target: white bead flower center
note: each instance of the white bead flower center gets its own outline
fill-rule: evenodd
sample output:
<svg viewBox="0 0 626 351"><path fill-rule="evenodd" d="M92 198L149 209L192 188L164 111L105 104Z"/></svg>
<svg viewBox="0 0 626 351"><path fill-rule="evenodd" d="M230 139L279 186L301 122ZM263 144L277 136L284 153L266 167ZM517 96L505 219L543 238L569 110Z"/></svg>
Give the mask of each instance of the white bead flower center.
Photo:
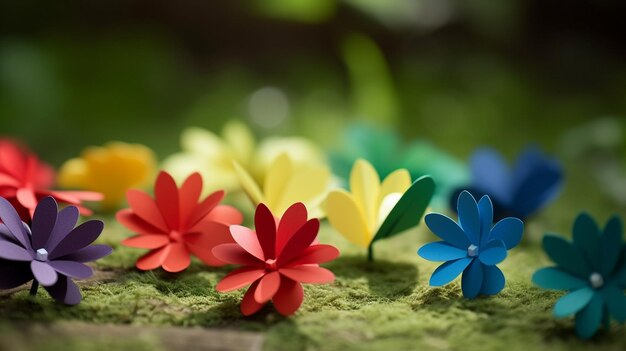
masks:
<svg viewBox="0 0 626 351"><path fill-rule="evenodd" d="M604 280L601 274L595 272L591 274L589 278L589 281L592 287L596 289L601 288L604 284Z"/></svg>
<svg viewBox="0 0 626 351"><path fill-rule="evenodd" d="M478 255L479 247L473 244L472 244L468 247L467 252L469 257L474 257Z"/></svg>
<svg viewBox="0 0 626 351"><path fill-rule="evenodd" d="M39 261L47 261L48 259L48 253L46 249L42 248L41 248L36 251L36 260Z"/></svg>

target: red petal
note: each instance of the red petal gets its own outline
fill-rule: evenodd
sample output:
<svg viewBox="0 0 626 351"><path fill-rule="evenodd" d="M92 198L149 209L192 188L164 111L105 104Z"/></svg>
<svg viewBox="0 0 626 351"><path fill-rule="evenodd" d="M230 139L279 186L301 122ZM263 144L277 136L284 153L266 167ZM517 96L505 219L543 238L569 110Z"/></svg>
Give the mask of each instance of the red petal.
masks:
<svg viewBox="0 0 626 351"><path fill-rule="evenodd" d="M277 311L284 316L289 316L296 312L303 302L304 292L301 284L283 276L281 280L280 288L274 297L272 301Z"/></svg>
<svg viewBox="0 0 626 351"><path fill-rule="evenodd" d="M219 203L223 199L224 195L224 191L216 191L210 195L204 200L196 206L190 215L188 220L185 227L192 227L198 222L204 219Z"/></svg>
<svg viewBox="0 0 626 351"><path fill-rule="evenodd" d="M5 171L7 173L19 180L24 181L26 162L26 153L16 144L13 141L4 139L5 140L0 140L0 165Z"/></svg>
<svg viewBox="0 0 626 351"><path fill-rule="evenodd" d="M245 250L252 255L256 257L262 261L265 261L265 256L257 238L256 233L248 228L238 225L231 225L230 228L230 232L234 240Z"/></svg>
<svg viewBox="0 0 626 351"><path fill-rule="evenodd" d="M284 264L288 267L306 264L317 264L326 262L331 261L338 257L339 253L338 249L330 245L313 245L306 248L298 257L291 261Z"/></svg>
<svg viewBox="0 0 626 351"><path fill-rule="evenodd" d="M178 189L174 180L167 172L161 171L158 176L155 186L155 201L168 227L173 230L180 230L179 221L179 206Z"/></svg>
<svg viewBox="0 0 626 351"><path fill-rule="evenodd" d="M264 253L265 259L275 258L276 236L276 226L274 217L269 209L265 204L261 203L257 207L255 214L255 228L259 243Z"/></svg>
<svg viewBox="0 0 626 351"><path fill-rule="evenodd" d="M138 190L132 189L126 192L128 202L134 213L146 222L164 232L168 232L169 230L160 211L155 202L147 193Z"/></svg>
<svg viewBox="0 0 626 351"><path fill-rule="evenodd" d="M313 266L297 266L299 267L283 268L279 269L279 272L284 275L293 280L303 283L316 283L320 284L333 282L335 278L334 274L330 271L324 268Z"/></svg>
<svg viewBox="0 0 626 351"><path fill-rule="evenodd" d="M294 234L306 223L308 214L305 206L301 203L295 203L287 209L280 220L277 231L276 238L276 255L279 256L284 247Z"/></svg>
<svg viewBox="0 0 626 351"><path fill-rule="evenodd" d="M150 234L160 234L164 232L148 223L143 220L138 216L130 209L124 209L117 212L116 219L123 225L135 233L147 235Z"/></svg>
<svg viewBox="0 0 626 351"><path fill-rule="evenodd" d="M67 196L69 196L75 199L80 202L81 201L100 201L104 199L104 195L102 193L90 191L55 191L55 193L61 193Z"/></svg>
<svg viewBox="0 0 626 351"><path fill-rule="evenodd" d="M201 192L203 184L202 178L200 174L196 172L190 175L185 181L179 190L180 212L180 223L186 224L190 216L197 205Z"/></svg>
<svg viewBox="0 0 626 351"><path fill-rule="evenodd" d="M145 255L139 258L136 263L136 267L141 270L150 270L155 269L161 266L165 260L170 250L170 246L167 245L159 249L151 251Z"/></svg>
<svg viewBox="0 0 626 351"><path fill-rule="evenodd" d="M213 255L219 260L225 263L229 264L252 265L265 264L253 256L246 251L237 244L223 244L214 247L212 251Z"/></svg>
<svg viewBox="0 0 626 351"><path fill-rule="evenodd" d="M220 266L226 263L214 256L212 252L213 248L219 245L234 243L229 231L228 227L218 223L213 222L210 227L207 223L202 233L192 233L184 236L184 240L189 250L196 256L206 264L212 266Z"/></svg>
<svg viewBox="0 0 626 351"><path fill-rule="evenodd" d="M265 303L272 299L278 290L280 286L281 278L278 272L275 271L265 275L260 279L259 283L255 292L254 298L256 302L261 303Z"/></svg>
<svg viewBox="0 0 626 351"><path fill-rule="evenodd" d="M216 286L216 290L220 292L226 292L239 289L245 286L250 284L265 275L265 270L254 267L244 267L235 270L231 272L222 279Z"/></svg>
<svg viewBox="0 0 626 351"><path fill-rule="evenodd" d="M315 239L319 230L319 219L311 219L305 223L305 225L297 231L287 243L277 260L278 265L281 266L295 258L301 255L304 250L311 245L311 244Z"/></svg>
<svg viewBox="0 0 626 351"><path fill-rule="evenodd" d="M209 212L209 214L203 219L222 223L226 225L241 224L243 220L242 214L235 208L231 206L225 205L219 205Z"/></svg>
<svg viewBox="0 0 626 351"><path fill-rule="evenodd" d="M261 309L265 304L260 304L256 302L254 298L255 292L259 282L257 281L251 285L245 294L242 300L240 307L241 312L246 316L252 315Z"/></svg>
<svg viewBox="0 0 626 351"><path fill-rule="evenodd" d="M156 249L167 245L170 241L169 237L165 235L140 235L125 239L120 243L123 245L129 247L148 249Z"/></svg>
<svg viewBox="0 0 626 351"><path fill-rule="evenodd" d="M11 187L19 187L20 183L13 177L7 174L0 173L0 187L6 187L4 186Z"/></svg>
<svg viewBox="0 0 626 351"><path fill-rule="evenodd" d="M187 268L190 264L190 254L187 248L184 243L179 242L170 244L170 250L162 265L163 269L169 272L179 272Z"/></svg>
<svg viewBox="0 0 626 351"><path fill-rule="evenodd" d="M35 194L32 188L19 188L17 191L16 196L21 205L28 209L32 210L36 207L38 202Z"/></svg>

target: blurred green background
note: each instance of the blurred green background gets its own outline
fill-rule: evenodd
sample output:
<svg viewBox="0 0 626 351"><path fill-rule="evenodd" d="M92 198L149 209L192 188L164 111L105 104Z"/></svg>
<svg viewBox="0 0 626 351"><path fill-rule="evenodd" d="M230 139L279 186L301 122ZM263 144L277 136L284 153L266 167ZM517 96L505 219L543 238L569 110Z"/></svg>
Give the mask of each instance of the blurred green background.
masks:
<svg viewBox="0 0 626 351"><path fill-rule="evenodd" d="M332 149L347 122L365 120L395 128L405 139L425 138L460 159L466 159L476 146L493 145L511 157L531 141L562 157L572 157L586 169L590 151L599 149L611 165L610 177L623 187L625 145L622 131L626 109L626 47L621 29L626 8L624 1L484 0L286 0L210 1L89 0L56 2L25 0L0 3L0 135L21 138L46 160L58 166L63 161L78 154L83 147L113 140L143 143L153 148L161 158L179 149L179 132L186 126L201 126L218 131L228 118L247 120L259 136L303 134Z"/></svg>

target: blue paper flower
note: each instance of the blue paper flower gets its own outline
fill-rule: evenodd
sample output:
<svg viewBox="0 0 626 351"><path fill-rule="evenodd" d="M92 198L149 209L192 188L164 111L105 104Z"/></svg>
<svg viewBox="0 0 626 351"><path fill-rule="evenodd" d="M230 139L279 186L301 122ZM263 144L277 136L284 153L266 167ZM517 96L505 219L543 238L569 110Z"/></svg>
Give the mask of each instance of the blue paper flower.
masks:
<svg viewBox="0 0 626 351"><path fill-rule="evenodd" d="M520 156L513 167L509 169L508 165L499 153L493 149L486 148L477 150L471 158L470 165L472 176L472 182L470 186L458 190L450 200L451 207L454 208L454 202L458 193L465 188L475 196L489 195L494 205L494 216L496 220L509 216L525 219L543 207L557 196L563 183L563 170L559 162L542 154L538 148L530 146Z"/></svg>
<svg viewBox="0 0 626 351"><path fill-rule="evenodd" d="M507 255L507 251L518 245L521 240L524 228L523 222L516 218L511 217L503 219L493 226L493 207L489 196L483 196L478 203L469 192L464 191L459 195L458 202L459 225L445 215L434 213L428 214L425 218L425 222L432 232L443 240L427 244L420 248L418 253L422 258L432 261L446 261L435 270L430 279L430 286L441 286L450 282L462 273L462 287L463 295L467 298L474 298L480 295L493 295L498 293L504 288L505 280L503 273L496 265L503 261Z"/></svg>
<svg viewBox="0 0 626 351"><path fill-rule="evenodd" d="M570 292L558 300L553 308L555 317L560 318L575 314L576 330L580 337L586 339L592 337L598 330L602 321L608 329L611 316L621 323L626 322L626 296L623 291L626 286L626 253L622 239L622 223L618 216L612 217L602 231L594 220L586 213L581 213L576 219L573 229L573 243L554 235L545 235L543 241L544 250L557 266L543 268L534 273L532 280L535 284L545 289L565 290Z"/></svg>

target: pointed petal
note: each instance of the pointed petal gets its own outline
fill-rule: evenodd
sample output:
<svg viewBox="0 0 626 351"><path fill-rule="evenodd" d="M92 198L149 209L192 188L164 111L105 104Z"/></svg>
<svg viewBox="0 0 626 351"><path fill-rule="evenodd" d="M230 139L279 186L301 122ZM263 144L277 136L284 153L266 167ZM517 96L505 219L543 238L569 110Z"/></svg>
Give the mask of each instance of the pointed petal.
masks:
<svg viewBox="0 0 626 351"><path fill-rule="evenodd" d="M354 244L365 248L370 244L373 234L368 226L365 214L352 195L344 190L336 190L329 193L325 203L325 209L329 223L343 236L350 242Z"/></svg>
<svg viewBox="0 0 626 351"><path fill-rule="evenodd" d="M234 240L245 250L262 261L265 261L265 256L261 247L258 241L256 233L248 228L238 225L231 225L230 228L230 232Z"/></svg>
<svg viewBox="0 0 626 351"><path fill-rule="evenodd" d="M0 240L0 258L13 261L29 261L33 260L33 256L25 249L18 245L8 241Z"/></svg>
<svg viewBox="0 0 626 351"><path fill-rule="evenodd" d="M592 272L589 266L584 259L582 254L578 248L559 236L553 235L545 235L543 239L543 247L548 256L562 269L578 277L588 277Z"/></svg>
<svg viewBox="0 0 626 351"><path fill-rule="evenodd" d="M523 233L524 229L524 225L522 221L517 218L512 217L508 217L501 220L495 225L491 231L490 238L493 239L497 239L503 241L507 250L511 249L518 245L522 238Z"/></svg>
<svg viewBox="0 0 626 351"><path fill-rule="evenodd" d="M613 285L611 285L605 289L604 294L604 298L609 311L612 316L620 323L624 323L626 320L626 296L623 291L619 288Z"/></svg>
<svg viewBox="0 0 626 351"><path fill-rule="evenodd" d="M133 213L139 217L144 222L158 229L158 231L167 232L169 230L164 218L152 197L140 190L131 189L127 191L127 199Z"/></svg>
<svg viewBox="0 0 626 351"><path fill-rule="evenodd" d="M304 297L304 292L302 286L299 282L294 281L283 276L281 280L280 288L272 300L274 306L279 313L284 316L288 316L295 313L301 305Z"/></svg>
<svg viewBox="0 0 626 351"><path fill-rule="evenodd" d="M472 262L462 274L462 291L465 298L471 299L476 298L481 290L483 279L483 266L480 260L473 260Z"/></svg>
<svg viewBox="0 0 626 351"><path fill-rule="evenodd" d="M431 277L429 282L431 286L442 286L449 283L453 280L466 269L469 264L475 259L472 258L463 258L458 260L445 262L436 269L433 273Z"/></svg>
<svg viewBox="0 0 626 351"><path fill-rule="evenodd" d="M262 203L258 205L255 214L255 228L259 243L260 244L266 259L276 258L275 252L276 242L276 225L274 217L270 210L265 204Z"/></svg>
<svg viewBox="0 0 626 351"><path fill-rule="evenodd" d="M562 318L580 311L588 305L595 295L595 291L589 287L584 287L584 288L571 292L559 299L556 303L554 307L554 315L558 318Z"/></svg>
<svg viewBox="0 0 626 351"><path fill-rule="evenodd" d="M243 249L242 247L237 244L220 244L222 245L215 246L212 250L213 255L219 260L225 263L230 264L236 264L249 266L252 265L259 265L263 263Z"/></svg>
<svg viewBox="0 0 626 351"><path fill-rule="evenodd" d="M83 223L71 231L49 254L50 259L54 259L68 254L83 248L95 241L101 233L104 227L104 223L99 220L90 220Z"/></svg>
<svg viewBox="0 0 626 351"><path fill-rule="evenodd" d="M305 205L301 203L295 203L287 209L280 219L276 233L276 256L279 256L284 247L294 234L307 222L308 216Z"/></svg>
<svg viewBox="0 0 626 351"><path fill-rule="evenodd" d="M93 270L88 266L82 263L71 261L57 260L48 262L50 266L59 273L66 276L79 279L83 279L91 277L93 274Z"/></svg>
<svg viewBox="0 0 626 351"><path fill-rule="evenodd" d="M479 258L482 263L486 265L495 265L503 261L507 256L507 251L504 242L500 240L490 240L485 246L480 248Z"/></svg>
<svg viewBox="0 0 626 351"><path fill-rule="evenodd" d="M480 219L480 237L475 245L480 246L484 245L489 240L492 226L493 226L493 220L494 214L493 205L488 195L484 195L478 203L478 208Z"/></svg>
<svg viewBox="0 0 626 351"><path fill-rule="evenodd" d="M607 276L613 272L618 262L621 252L622 234L623 232L621 220L619 216L612 216L610 219L604 229L601 240L601 249L602 251L600 272L603 276Z"/></svg>
<svg viewBox="0 0 626 351"><path fill-rule="evenodd" d="M228 227L220 223L214 222L200 222L203 223L200 233L192 233L184 236L184 241L191 252L202 261L209 266L220 266L226 264L214 256L212 252L213 248L219 245L235 243L231 235Z"/></svg>
<svg viewBox="0 0 626 351"><path fill-rule="evenodd" d="M380 179L378 174L371 164L365 160L359 158L354 165L350 177L350 190L356 202L362 206L368 224L368 228L372 229L376 227L377 214L378 210L380 190Z"/></svg>
<svg viewBox="0 0 626 351"><path fill-rule="evenodd" d="M292 237L285 246L281 254L277 259L277 264L282 265L301 255L304 250L311 245L317 236L320 224L318 219L314 218L306 222Z"/></svg>
<svg viewBox="0 0 626 351"><path fill-rule="evenodd" d="M271 300L278 290L280 285L280 274L275 271L264 275L260 280L255 292L254 297L255 301L260 304L263 304Z"/></svg>
<svg viewBox="0 0 626 351"><path fill-rule="evenodd" d="M178 191L178 196L180 203L180 212L179 214L181 223L187 223L193 211L197 205L202 189L203 184L202 177L199 173L195 172L188 177Z"/></svg>
<svg viewBox="0 0 626 351"><path fill-rule="evenodd" d="M117 212L116 217L117 221L133 232L146 235L150 234L169 233L169 231L164 231L150 224L142 219L131 210L129 209L124 209Z"/></svg>
<svg viewBox="0 0 626 351"><path fill-rule="evenodd" d="M468 191L463 191L459 196L457 206L457 211L459 218L459 223L467 237L472 243L479 243L481 229L480 216L477 203L473 196Z"/></svg>
<svg viewBox="0 0 626 351"><path fill-rule="evenodd" d="M225 205L219 205L212 209L204 219L204 220L217 222L226 225L241 224L243 221L243 215L235 208L231 206Z"/></svg>
<svg viewBox="0 0 626 351"><path fill-rule="evenodd" d="M48 241L57 220L57 210L58 210L56 201L51 197L45 197L40 201L35 210L31 225L32 234L31 238L33 247L38 248L42 248Z"/></svg>
<svg viewBox="0 0 626 351"><path fill-rule="evenodd" d="M79 211L77 207L73 206L68 206L59 211L54 227L51 231L50 235L47 242L45 246L50 252L55 249L58 245L74 228L79 218Z"/></svg>
<svg viewBox="0 0 626 351"><path fill-rule="evenodd" d="M226 275L216 286L216 290L220 292L226 292L239 289L254 282L259 279L265 275L265 270L257 267L244 267L235 270Z"/></svg>
<svg viewBox="0 0 626 351"><path fill-rule="evenodd" d="M162 266L164 270L174 273L179 272L187 268L190 264L190 254L184 243L176 242L178 243L172 243L169 245L170 249L168 254L163 262Z"/></svg>
<svg viewBox="0 0 626 351"><path fill-rule="evenodd" d="M604 304L601 297L597 294L594 294L592 298L585 308L576 315L576 330L579 336L584 339L589 339L596 333L600 326L603 317L604 309Z"/></svg>
<svg viewBox="0 0 626 351"><path fill-rule="evenodd" d="M155 202L168 228L173 229L179 229L179 204L178 189L174 180L167 172L161 171L158 176L155 185Z"/></svg>
<svg viewBox="0 0 626 351"><path fill-rule="evenodd" d="M441 239L448 243L461 249L467 249L472 244L468 237L460 227L450 218L444 215L436 213L431 213L425 216L425 221L430 230Z"/></svg>
<svg viewBox="0 0 626 351"><path fill-rule="evenodd" d="M505 278L501 270L496 266L487 266L483 265L483 280L481 289L480 294L485 295L494 295L502 291L505 286Z"/></svg>
<svg viewBox="0 0 626 351"><path fill-rule="evenodd" d="M575 276L556 267L547 267L539 270L534 273L532 279L533 283L544 289L567 290L575 290L580 289L588 285L588 282Z"/></svg>
<svg viewBox="0 0 626 351"><path fill-rule="evenodd" d="M467 250L463 250L456 247L448 244L444 241L440 241L427 244L421 247L418 251L418 255L427 260L432 261L447 261L456 260L462 258L467 257Z"/></svg>
<svg viewBox="0 0 626 351"><path fill-rule="evenodd" d="M333 260L339 256L339 250L333 246L322 244L317 245L313 245L308 247L296 258L286 263L285 266L293 266L307 264L318 264L328 262Z"/></svg>
<svg viewBox="0 0 626 351"><path fill-rule="evenodd" d="M216 191L204 199L201 203L196 206L191 214L190 214L185 227L191 228L198 222L202 220L214 210L222 200L224 198L225 192L223 191Z"/></svg>
<svg viewBox="0 0 626 351"><path fill-rule="evenodd" d="M141 270L152 270L162 266L162 265L170 251L170 246L168 245L158 249L153 250L139 258L136 263L136 267Z"/></svg>
<svg viewBox="0 0 626 351"><path fill-rule="evenodd" d="M112 253L112 248L107 245L102 245L99 244L95 245L91 245L82 249L58 258L64 260L69 260L83 263L88 262L94 261L101 258L106 256Z"/></svg>
<svg viewBox="0 0 626 351"><path fill-rule="evenodd" d="M255 281L248 289L244 295L240 307L241 312L244 316L248 316L253 314L259 311L266 303L261 304L255 301L254 296L259 283L259 281Z"/></svg>
<svg viewBox="0 0 626 351"><path fill-rule="evenodd" d="M336 279L333 273L327 269L321 267L313 266L295 266L297 267L284 268L280 268L279 271L280 273L293 280L303 283L310 283L321 284L333 282Z"/></svg>
<svg viewBox="0 0 626 351"><path fill-rule="evenodd" d="M128 247L148 249L156 249L164 246L169 244L170 240L168 236L164 235L140 235L129 238L122 241L121 244Z"/></svg>
<svg viewBox="0 0 626 351"><path fill-rule="evenodd" d="M250 174L240 164L233 160L233 167L244 191L248 197L255 206L265 201L263 193L259 186Z"/></svg>
<svg viewBox="0 0 626 351"><path fill-rule="evenodd" d="M58 273L47 263L34 260L31 263L31 269L34 276L37 281L43 286L49 286L53 285L57 282L58 278Z"/></svg>
<svg viewBox="0 0 626 351"><path fill-rule="evenodd" d="M573 243L582 254L589 267L596 271L600 271L601 251L601 232L597 224L589 214L583 212L576 218L573 229Z"/></svg>
<svg viewBox="0 0 626 351"><path fill-rule="evenodd" d="M66 276L60 275L57 282L53 286L44 287L48 292L52 298L60 302L64 303L68 305L75 305L81 302L82 297L79 289L73 281Z"/></svg>

